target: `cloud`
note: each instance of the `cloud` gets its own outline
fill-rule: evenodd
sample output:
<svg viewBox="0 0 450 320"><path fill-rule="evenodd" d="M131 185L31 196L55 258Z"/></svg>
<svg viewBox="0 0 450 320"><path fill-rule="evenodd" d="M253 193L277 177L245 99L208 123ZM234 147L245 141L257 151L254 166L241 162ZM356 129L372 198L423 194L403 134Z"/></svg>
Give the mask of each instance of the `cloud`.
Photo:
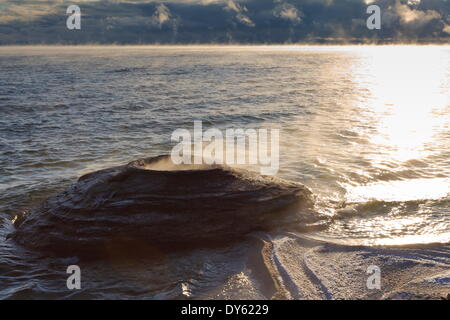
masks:
<svg viewBox="0 0 450 320"><path fill-rule="evenodd" d="M401 4L400 2L396 2L395 9L396 13L400 18L403 23L409 24L413 24L418 27L422 26L427 23L434 19L440 19L441 15L437 12L433 10L423 10L425 11L417 10L412 8L406 4ZM413 4L417 4L414 1Z"/></svg>
<svg viewBox="0 0 450 320"><path fill-rule="evenodd" d="M238 12L243 12L247 11L247 8L245 6L243 7L237 3L231 0L229 0L226 5L226 9L228 9L240 13Z"/></svg>
<svg viewBox="0 0 450 320"><path fill-rule="evenodd" d="M226 10L235 12L236 14L235 16L236 20L244 25L251 27L255 27L255 23L245 14L248 10L247 8L232 0L229 0L226 5L224 9Z"/></svg>
<svg viewBox="0 0 450 320"><path fill-rule="evenodd" d="M165 23L171 20L172 16L170 11L164 4L161 4L157 5L154 13L150 20L154 24L158 25L160 27Z"/></svg>
<svg viewBox="0 0 450 320"><path fill-rule="evenodd" d="M34 19L38 19L43 16L55 13L56 9L54 5L46 3L44 4L36 2L37 3L31 3L24 5L13 3L6 3L1 7L0 14L0 23L6 23L17 20L22 21L28 21Z"/></svg>
<svg viewBox="0 0 450 320"><path fill-rule="evenodd" d="M281 4L275 7L274 11L273 11L275 16L283 19L291 21L293 24L297 24L301 22L301 14L299 10L296 7L289 3L281 3Z"/></svg>
<svg viewBox="0 0 450 320"><path fill-rule="evenodd" d="M444 32L450 35L450 25L445 25L445 26L443 30Z"/></svg>
<svg viewBox="0 0 450 320"><path fill-rule="evenodd" d="M446 37L446 33L445 28L448 23L446 12L450 9L448 6L450 3L446 0L439 3L432 0L411 0L405 1L396 0L386 3L380 2L386 6L383 7L382 26L390 29L392 33L398 38L408 39L409 38L421 38Z"/></svg>
<svg viewBox="0 0 450 320"><path fill-rule="evenodd" d="M239 0L80 0L74 1L81 7L82 17L82 29L78 31L68 31L65 23L67 6L75 2L71 0L0 0L0 44L25 43L122 43L126 44L139 43L220 43L224 42L259 43L321 42L325 39L337 38L348 42L373 41L443 41L448 43L450 38L449 27L450 0ZM369 3L379 5L382 12L382 30L368 30L365 22L368 16L366 10Z"/></svg>

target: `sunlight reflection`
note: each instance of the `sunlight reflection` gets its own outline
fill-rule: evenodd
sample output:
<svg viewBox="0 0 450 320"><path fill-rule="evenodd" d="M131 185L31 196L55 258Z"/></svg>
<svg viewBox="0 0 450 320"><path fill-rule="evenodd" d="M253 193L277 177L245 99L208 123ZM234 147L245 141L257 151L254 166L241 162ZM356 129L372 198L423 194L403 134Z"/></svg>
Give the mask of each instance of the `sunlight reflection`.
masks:
<svg viewBox="0 0 450 320"><path fill-rule="evenodd" d="M354 169L345 183L338 183L346 190L345 203L361 205L354 219L349 219L334 227L337 234L341 233L343 228L353 234L355 244L380 245L400 245L416 243L449 242L448 224L444 221L448 210L442 208L450 195L450 180L443 170L440 174L432 171L437 161L441 161L442 153L448 146L448 138L450 123L450 101L449 80L450 70L448 51L429 47L376 47L355 49L353 53L357 62L351 66L353 77L357 92L354 102L359 108L361 113L354 117L356 133L367 141L358 146L363 149L361 155L367 165L364 173ZM354 176L368 178L363 182L355 180Z"/></svg>
<svg viewBox="0 0 450 320"><path fill-rule="evenodd" d="M426 47L422 48L396 47L394 48L372 48L370 54L364 57L365 66L364 72L359 72L356 80L370 90L370 95L364 106L371 112L372 119L376 125L376 131L369 138L371 142L379 147L379 154L374 159L376 165L383 161L398 161L402 162L412 159L418 159L431 155L433 151L431 144L434 135L445 129L445 125L449 123L449 117L443 117L439 111L449 107L449 97L447 84L448 78L448 68L442 67L447 65L446 52L442 50L431 50Z"/></svg>
<svg viewBox="0 0 450 320"><path fill-rule="evenodd" d="M396 181L372 183L372 184L356 186L346 186L347 192L347 196L346 198L348 202L357 203L374 200L391 202L400 201L435 200L443 198L450 194L450 179L442 178L436 178L434 179L415 179L403 181Z"/></svg>

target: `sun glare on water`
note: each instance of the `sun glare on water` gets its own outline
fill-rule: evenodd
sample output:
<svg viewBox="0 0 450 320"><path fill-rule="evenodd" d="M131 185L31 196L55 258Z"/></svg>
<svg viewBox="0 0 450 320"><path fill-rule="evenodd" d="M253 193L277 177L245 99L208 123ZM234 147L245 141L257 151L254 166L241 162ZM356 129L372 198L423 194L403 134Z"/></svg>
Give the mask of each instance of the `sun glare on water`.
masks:
<svg viewBox="0 0 450 320"><path fill-rule="evenodd" d="M366 142L353 150L359 156L369 165L356 171L369 180L365 182L350 180L340 184L346 191L344 200L350 205L374 202L373 208L364 212L354 221L343 223L338 228L351 229L357 243L384 245L400 245L414 243L448 242L450 238L447 203L450 195L450 169L448 159L450 136L450 76L449 51L447 47L418 46L357 47L350 53L356 57L350 68L357 93L354 100L348 103L358 107L359 114L352 116L355 122L354 129Z"/></svg>

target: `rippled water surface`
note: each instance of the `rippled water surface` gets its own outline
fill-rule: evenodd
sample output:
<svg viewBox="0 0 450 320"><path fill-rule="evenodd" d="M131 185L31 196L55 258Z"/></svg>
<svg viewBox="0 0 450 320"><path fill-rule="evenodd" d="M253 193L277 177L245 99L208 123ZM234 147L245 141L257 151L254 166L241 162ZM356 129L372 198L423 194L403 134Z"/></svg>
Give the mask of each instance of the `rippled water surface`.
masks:
<svg viewBox="0 0 450 320"><path fill-rule="evenodd" d="M38 281L42 278L59 279L61 271L57 266L75 261L45 258L3 241L12 227L10 221L14 216L73 183L81 174L144 157L168 153L174 144L170 141L171 133L178 128L192 129L194 120L202 120L205 127L230 128L281 128L279 176L306 184L316 194L318 211L331 217L327 229L308 233L311 237L347 244L406 244L450 241L450 47L406 46L362 47L180 47L102 47L62 48L56 47L0 48L0 214L4 222L0 232L0 297L71 297L61 291L59 281ZM96 276L97 265L91 267L92 287L79 295L83 297L137 297L170 298L182 296L214 296L214 286L238 270L241 260L226 258L245 255L246 246L216 251L194 251L181 259L165 256L150 263L135 262L134 270L151 270L160 281L137 285L130 268L122 265L108 272L122 275L129 271L125 282L116 283L104 274ZM196 281L190 288L201 288L201 294L180 284L185 277ZM187 276L186 269L197 274Z"/></svg>

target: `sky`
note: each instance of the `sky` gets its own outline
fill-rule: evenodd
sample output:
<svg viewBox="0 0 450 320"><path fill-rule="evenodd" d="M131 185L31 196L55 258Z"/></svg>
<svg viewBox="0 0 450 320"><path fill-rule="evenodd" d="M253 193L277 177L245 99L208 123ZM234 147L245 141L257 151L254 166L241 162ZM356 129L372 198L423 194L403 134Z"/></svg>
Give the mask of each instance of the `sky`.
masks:
<svg viewBox="0 0 450 320"><path fill-rule="evenodd" d="M350 43L373 42L438 42L450 43L450 0L176 0L168 1L132 0L0 0L0 45L17 44L174 44L231 43L260 43L271 44L346 42ZM66 26L67 6L77 4L81 10L81 30L69 30ZM370 4L377 4L381 9L381 30L369 30L365 22L370 15L365 12Z"/></svg>

